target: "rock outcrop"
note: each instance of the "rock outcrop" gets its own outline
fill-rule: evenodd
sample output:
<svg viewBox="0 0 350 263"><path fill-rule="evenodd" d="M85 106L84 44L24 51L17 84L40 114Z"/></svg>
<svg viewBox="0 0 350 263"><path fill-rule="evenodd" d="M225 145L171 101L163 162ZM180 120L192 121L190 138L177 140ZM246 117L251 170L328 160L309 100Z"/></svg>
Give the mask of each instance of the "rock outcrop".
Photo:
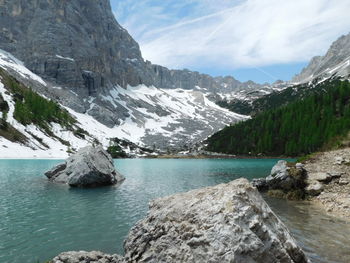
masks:
<svg viewBox="0 0 350 263"><path fill-rule="evenodd" d="M256 187L261 191L268 191L269 194L281 197L285 197L288 199L301 199L304 197L304 193L306 185L306 172L302 164L298 163L294 165L295 164L289 164L287 161L281 160L272 168L270 175L264 178L253 179L252 184Z"/></svg>
<svg viewBox="0 0 350 263"><path fill-rule="evenodd" d="M262 262L266 263L273 262L307 262L306 257L290 235L287 229L271 210L254 187L245 179L239 179L229 183L183 193L155 200L150 205L150 210L146 218L137 223L131 230L124 244L126 253L125 257L127 262Z"/></svg>
<svg viewBox="0 0 350 263"><path fill-rule="evenodd" d="M56 166L44 174L52 181L67 184L74 187L92 187L116 184L123 181L124 177L115 170L111 156L100 146L95 147L89 146L79 150L78 152L70 157L63 163Z"/></svg>

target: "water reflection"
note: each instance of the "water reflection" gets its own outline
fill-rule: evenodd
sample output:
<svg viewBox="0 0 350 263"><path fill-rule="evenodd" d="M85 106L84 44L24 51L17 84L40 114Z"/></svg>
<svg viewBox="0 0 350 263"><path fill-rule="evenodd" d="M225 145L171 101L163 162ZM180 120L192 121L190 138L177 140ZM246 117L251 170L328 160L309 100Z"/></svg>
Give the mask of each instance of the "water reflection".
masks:
<svg viewBox="0 0 350 263"><path fill-rule="evenodd" d="M308 255L312 262L328 263L332 262L343 263L350 263L350 221L342 220L326 214L324 210L308 202L287 201L264 196L265 199L273 210L287 226L299 244Z"/></svg>

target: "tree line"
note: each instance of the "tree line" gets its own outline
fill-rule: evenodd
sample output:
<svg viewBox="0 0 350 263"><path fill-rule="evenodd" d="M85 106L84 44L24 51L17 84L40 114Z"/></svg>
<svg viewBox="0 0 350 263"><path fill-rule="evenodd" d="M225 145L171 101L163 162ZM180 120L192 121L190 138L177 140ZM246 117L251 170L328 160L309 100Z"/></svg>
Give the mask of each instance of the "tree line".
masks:
<svg viewBox="0 0 350 263"><path fill-rule="evenodd" d="M323 92L318 92L296 101L275 109L268 110L255 116L254 118L228 127L210 137L207 141L208 145L207 150L216 152L220 152L229 154L250 155L248 154L256 155L260 154L274 156L282 155L291 156L297 156L311 153L318 150L323 146L336 138L346 135L350 129L350 83L347 81L334 80L323 84Z"/></svg>

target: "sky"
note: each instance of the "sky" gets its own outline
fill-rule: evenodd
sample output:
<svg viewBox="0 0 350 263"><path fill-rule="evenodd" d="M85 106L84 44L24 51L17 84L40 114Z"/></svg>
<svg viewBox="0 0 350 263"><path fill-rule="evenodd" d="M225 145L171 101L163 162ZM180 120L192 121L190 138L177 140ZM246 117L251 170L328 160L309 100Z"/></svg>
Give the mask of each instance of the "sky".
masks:
<svg viewBox="0 0 350 263"><path fill-rule="evenodd" d="M241 81L251 80L261 83L267 82L271 83L277 80L289 80L306 66L312 57L318 55L324 55L332 42L342 35L350 32L350 0L344 0L111 0L112 9L118 22L125 28L140 45L143 57L155 64L159 64L174 69L181 69L185 68L214 76L225 75L231 75Z"/></svg>

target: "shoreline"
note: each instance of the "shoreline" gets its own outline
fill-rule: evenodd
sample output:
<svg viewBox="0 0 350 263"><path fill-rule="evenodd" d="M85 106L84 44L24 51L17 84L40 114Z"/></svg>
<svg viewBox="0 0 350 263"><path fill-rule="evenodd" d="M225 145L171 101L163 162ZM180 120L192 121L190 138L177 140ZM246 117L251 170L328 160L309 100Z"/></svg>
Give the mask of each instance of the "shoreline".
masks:
<svg viewBox="0 0 350 263"><path fill-rule="evenodd" d="M160 155L156 156L146 156L141 158L148 159L295 159L299 157L296 157L276 156L247 156L227 155Z"/></svg>
<svg viewBox="0 0 350 263"><path fill-rule="evenodd" d="M337 175L335 178L328 182L324 182L322 192L318 195L311 198L311 202L324 209L326 213L333 215L339 218L350 220L350 165L349 159L350 155L350 148L339 149L330 151L322 152L316 154L308 160L304 162L305 168L308 172L310 181L314 179L317 175L324 174Z"/></svg>
<svg viewBox="0 0 350 263"><path fill-rule="evenodd" d="M113 160L128 159L157 159L162 160L167 159L171 160L171 159L175 160L180 159L199 159L197 160L204 159L238 159L236 160L243 159L274 159L278 160L279 159L283 160L288 159L296 159L292 157L254 157L238 156L234 157L226 156L155 156L157 157L151 156L152 157L145 156L141 156L143 157L120 158L113 158ZM0 160L64 160L68 158L66 157L17 157L19 158L11 157L0 157Z"/></svg>

